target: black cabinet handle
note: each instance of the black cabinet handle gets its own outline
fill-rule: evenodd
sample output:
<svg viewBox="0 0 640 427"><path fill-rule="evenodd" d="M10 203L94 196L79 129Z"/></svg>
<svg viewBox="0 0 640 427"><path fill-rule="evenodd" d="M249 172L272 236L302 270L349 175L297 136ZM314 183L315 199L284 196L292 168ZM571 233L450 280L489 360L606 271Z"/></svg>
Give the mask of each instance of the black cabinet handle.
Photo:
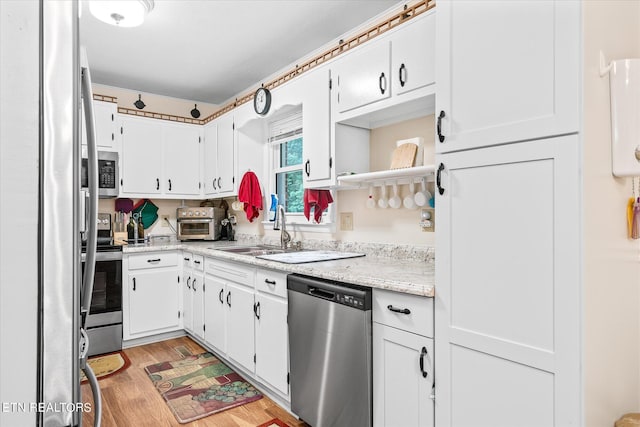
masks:
<svg viewBox="0 0 640 427"><path fill-rule="evenodd" d="M276 281L268 279L265 279L265 283L269 284L270 285L275 285L276 283Z"/></svg>
<svg viewBox="0 0 640 427"><path fill-rule="evenodd" d="M437 173L436 178L436 185L438 189L439 194L442 195L444 194L445 190L442 186L441 183L441 174L443 170L444 172L445 167L443 163L440 163Z"/></svg>
<svg viewBox="0 0 640 427"><path fill-rule="evenodd" d="M136 280L134 276L133 281L133 291L137 290L136 289Z"/></svg>
<svg viewBox="0 0 640 427"><path fill-rule="evenodd" d="M442 119L446 116L444 111L441 110L438 117L437 122L437 132L439 139L439 140L442 144L443 141L444 143L445 137L442 133L441 126Z"/></svg>
<svg viewBox="0 0 640 427"><path fill-rule="evenodd" d="M308 178L310 175L310 160L307 160L305 163L305 172Z"/></svg>
<svg viewBox="0 0 640 427"><path fill-rule="evenodd" d="M381 94L384 94L386 90L386 80L384 72L382 72L379 78L379 88L381 92ZM384 85L383 87L383 83L384 81Z"/></svg>
<svg viewBox="0 0 640 427"><path fill-rule="evenodd" d="M159 178L156 178L156 190L159 190L159 186L160 186L159 182Z"/></svg>
<svg viewBox="0 0 640 427"><path fill-rule="evenodd" d="M221 289L219 293L219 300L221 304L224 304L223 297L224 289Z"/></svg>
<svg viewBox="0 0 640 427"><path fill-rule="evenodd" d="M388 310L389 310L393 312L403 314L408 315L412 312L407 308L403 308L403 309L396 308L391 305L389 305L387 306Z"/></svg>
<svg viewBox="0 0 640 427"><path fill-rule="evenodd" d="M427 349L424 347L422 347L419 363L420 368L423 378L425 378L429 375L428 374L424 369L424 358L428 353Z"/></svg>
<svg viewBox="0 0 640 427"><path fill-rule="evenodd" d="M221 182L221 177L219 177L217 181L218 187L218 189L221 189L221 185L220 180Z"/></svg>
<svg viewBox="0 0 640 427"><path fill-rule="evenodd" d="M162 260L158 258L159 259L148 259L147 262L150 263L160 262Z"/></svg>
<svg viewBox="0 0 640 427"><path fill-rule="evenodd" d="M196 290L196 280L194 277L192 284L192 288L195 293Z"/></svg>
<svg viewBox="0 0 640 427"><path fill-rule="evenodd" d="M259 319L260 319L260 302L258 302L254 304L254 313L256 318Z"/></svg>
<svg viewBox="0 0 640 427"><path fill-rule="evenodd" d="M184 261L190 261L190 258L186 258L185 256Z"/></svg>
<svg viewBox="0 0 640 427"><path fill-rule="evenodd" d="M191 288L190 283L191 277L188 277L187 282L187 286L190 290Z"/></svg>
<svg viewBox="0 0 640 427"><path fill-rule="evenodd" d="M230 295L231 295L230 291L229 291L226 298L227 304L230 308L231 306L230 299Z"/></svg>
<svg viewBox="0 0 640 427"><path fill-rule="evenodd" d="M169 185L168 190L171 191L172 189L172 184L171 179L168 179L168 183Z"/></svg>
<svg viewBox="0 0 640 427"><path fill-rule="evenodd" d="M404 74L406 74L406 68L404 63L402 63L399 69L399 80L401 87L405 87L404 86L406 82L406 79L404 78Z"/></svg>
<svg viewBox="0 0 640 427"><path fill-rule="evenodd" d="M193 261L194 263L199 265L201 262L199 260L195 260Z"/></svg>
<svg viewBox="0 0 640 427"><path fill-rule="evenodd" d="M213 179L212 183L214 191L215 190L217 190L216 183L216 179Z"/></svg>

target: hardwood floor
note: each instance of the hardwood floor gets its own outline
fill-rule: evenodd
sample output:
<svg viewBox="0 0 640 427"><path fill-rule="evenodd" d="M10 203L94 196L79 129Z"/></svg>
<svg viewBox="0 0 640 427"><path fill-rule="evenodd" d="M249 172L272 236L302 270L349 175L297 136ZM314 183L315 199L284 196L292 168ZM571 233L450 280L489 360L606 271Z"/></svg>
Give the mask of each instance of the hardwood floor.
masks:
<svg viewBox="0 0 640 427"><path fill-rule="evenodd" d="M194 354L207 351L186 336L157 343L131 348L124 351L132 363L125 371L99 381L102 394L103 415L102 426L107 427L151 426L222 427L255 427L277 417L292 427L307 426L295 418L266 396L259 400L203 418L187 424L179 424L165 402L148 377L144 369L148 365L165 361L179 359L180 355L176 352L175 347L184 346ZM86 383L82 385L83 401L93 403L90 387ZM83 419L83 426L93 426L93 413L87 413Z"/></svg>

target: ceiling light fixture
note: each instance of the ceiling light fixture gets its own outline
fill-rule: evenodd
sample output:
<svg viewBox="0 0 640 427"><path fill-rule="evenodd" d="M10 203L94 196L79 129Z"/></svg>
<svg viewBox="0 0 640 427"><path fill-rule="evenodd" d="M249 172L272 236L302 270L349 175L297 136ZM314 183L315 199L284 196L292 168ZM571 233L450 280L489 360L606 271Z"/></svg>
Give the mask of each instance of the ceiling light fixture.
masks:
<svg viewBox="0 0 640 427"><path fill-rule="evenodd" d="M93 0L89 2L90 12L98 19L109 24L121 27L133 27L141 25L144 21L146 15L154 9L154 0Z"/></svg>

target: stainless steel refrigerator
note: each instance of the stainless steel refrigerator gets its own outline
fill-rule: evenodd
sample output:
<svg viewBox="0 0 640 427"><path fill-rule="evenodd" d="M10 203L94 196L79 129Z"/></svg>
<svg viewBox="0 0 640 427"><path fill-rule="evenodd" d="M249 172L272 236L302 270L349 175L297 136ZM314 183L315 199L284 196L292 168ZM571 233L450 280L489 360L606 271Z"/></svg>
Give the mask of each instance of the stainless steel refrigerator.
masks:
<svg viewBox="0 0 640 427"><path fill-rule="evenodd" d="M81 64L78 25L78 2L63 0L1 0L0 6L0 343L0 426L77 426L82 424L82 412L91 409L99 420L99 391L92 371L85 371L94 387L96 405L82 405L78 372L84 367L87 342L84 338L83 321L90 303L93 280L92 262L95 258L97 205L97 164L91 106L90 76L86 64ZM81 101L84 97L86 101L89 163L95 167L89 172L90 198L80 193L80 139ZM80 258L83 233L87 243L87 261L83 277Z"/></svg>

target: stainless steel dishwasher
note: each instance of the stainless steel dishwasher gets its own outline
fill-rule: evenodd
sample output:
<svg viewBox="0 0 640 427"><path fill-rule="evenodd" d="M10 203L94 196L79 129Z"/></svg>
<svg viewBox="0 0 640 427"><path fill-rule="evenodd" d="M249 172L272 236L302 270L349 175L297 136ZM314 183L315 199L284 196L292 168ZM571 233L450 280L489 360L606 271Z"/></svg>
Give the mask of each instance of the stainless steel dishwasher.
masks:
<svg viewBox="0 0 640 427"><path fill-rule="evenodd" d="M290 353L291 410L304 421L314 427L367 427L372 425L372 414L371 289L292 274L287 278L288 298L288 318Z"/></svg>

